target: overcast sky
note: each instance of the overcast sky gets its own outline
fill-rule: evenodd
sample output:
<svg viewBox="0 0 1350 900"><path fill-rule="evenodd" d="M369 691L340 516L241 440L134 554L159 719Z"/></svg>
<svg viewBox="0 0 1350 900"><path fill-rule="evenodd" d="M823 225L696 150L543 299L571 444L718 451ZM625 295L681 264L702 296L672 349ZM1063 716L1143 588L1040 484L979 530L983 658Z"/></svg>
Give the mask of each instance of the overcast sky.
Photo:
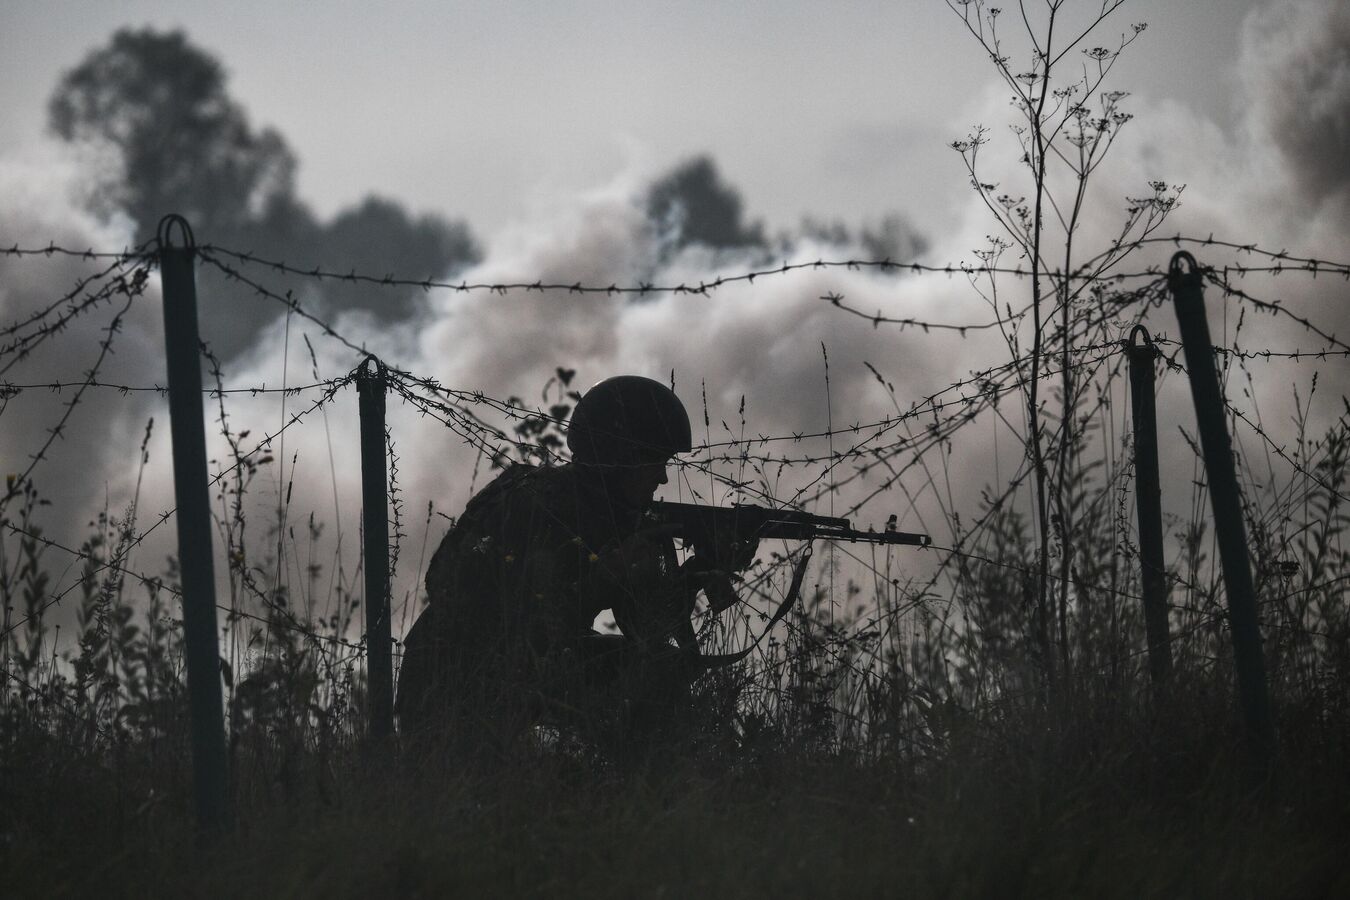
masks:
<svg viewBox="0 0 1350 900"><path fill-rule="evenodd" d="M44 129L45 101L58 77L121 26L179 28L228 66L231 92L258 124L278 128L298 154L300 195L326 215L374 190L421 209L465 216L480 233L531 214L532 204L604 182L625 167L663 168L694 153L710 152L745 196L749 213L773 226L792 226L803 213L855 222L899 211L930 231L952 225L953 208L968 193L958 160L946 145L970 125L991 67L942 1L840 0L833 2L550 2L411 0L307 3L132 0L5 0L0 42L0 153L32 147ZM1236 59L1242 21L1253 0L1133 0L1115 14L1104 39L1144 20L1151 28L1122 60L1113 84L1146 100L1174 99L1226 127L1234 121ZM1070 0L1084 10L1093 0Z"/></svg>

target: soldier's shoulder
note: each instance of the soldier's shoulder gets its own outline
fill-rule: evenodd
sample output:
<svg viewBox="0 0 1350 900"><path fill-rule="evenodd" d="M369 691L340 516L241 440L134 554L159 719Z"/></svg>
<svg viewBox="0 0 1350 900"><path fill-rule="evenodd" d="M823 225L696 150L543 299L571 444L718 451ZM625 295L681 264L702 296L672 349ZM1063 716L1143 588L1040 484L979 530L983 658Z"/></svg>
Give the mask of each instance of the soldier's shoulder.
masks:
<svg viewBox="0 0 1350 900"><path fill-rule="evenodd" d="M428 570L428 584L437 573L441 574L459 565L459 559L466 551L483 549L490 543L506 541L519 530L514 523L533 518L533 512L552 495L560 495L557 477L545 468L520 465L510 465L473 496L434 552Z"/></svg>
<svg viewBox="0 0 1350 900"><path fill-rule="evenodd" d="M533 468L515 482L510 494L512 503L533 505L558 513L576 509L579 488L575 468L569 464Z"/></svg>
<svg viewBox="0 0 1350 900"><path fill-rule="evenodd" d="M578 487L574 467L568 464L557 466L536 467L519 465L508 468L471 500L464 514L469 519L500 514L527 507L543 507L557 512L575 507Z"/></svg>

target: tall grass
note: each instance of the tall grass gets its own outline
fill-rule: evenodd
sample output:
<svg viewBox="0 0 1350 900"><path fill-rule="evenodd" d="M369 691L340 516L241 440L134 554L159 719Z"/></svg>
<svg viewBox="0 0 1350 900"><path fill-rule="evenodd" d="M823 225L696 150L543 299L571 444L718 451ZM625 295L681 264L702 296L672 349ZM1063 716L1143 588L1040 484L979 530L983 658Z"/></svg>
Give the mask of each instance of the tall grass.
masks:
<svg viewBox="0 0 1350 900"><path fill-rule="evenodd" d="M889 467L903 448L942 516L942 565L927 578L864 546L819 554L796 609L767 636L762 624L787 587L789 559L769 548L744 578L741 607L697 622L705 653L731 652L761 638L757 652L696 682L693 709L678 734L637 745L583 729L540 728L492 745L472 730L433 754L366 740L364 648L353 628L360 602L339 554L327 567L315 557L326 525L293 512L286 497L261 517L245 499L263 466L277 467L279 485L296 478L294 458L245 455L221 397L217 425L233 462L216 495L218 538L224 551L221 678L226 695L234 829L200 845L193 828L177 571L135 575L138 491L124 510L99 514L77 553L48 544L41 529L53 511L27 480L0 520L0 583L5 635L0 644L0 882L6 896L435 896L439 895L738 896L1347 896L1350 704L1349 511L1342 500L1350 466L1350 413L1314 434L1305 397L1294 399L1296 436L1282 459L1239 458L1279 750L1270 777L1254 780L1243 751L1229 635L1203 485L1197 484L1188 515L1169 522L1172 680L1161 688L1149 683L1133 522L1131 446L1115 434L1119 355L1079 361L1074 348L1109 343L1160 299L1065 276L1084 264L1097 276L1138 248L1175 207L1178 190L1158 181L1131 205L1119 238L1097 256L1074 248L1090 176L1128 117L1101 85L1115 59L1143 29L1090 52L1082 81L1052 91L1049 50L1021 74L1004 51L994 7L956 0L951 3L1015 93L1031 200L1002 192L981 177L985 128L954 145L1002 232L979 257L990 266L1015 247L1032 266L1031 334L990 279L971 283L1011 325L1003 333L1020 393L1017 474L991 481L974 513L951 503L951 435L980 410L969 406L874 461ZM572 400L569 369L543 389L548 413L516 421L513 446L481 457L485 467L555 461ZM755 462L742 411L739 434L726 426L737 491L757 478L771 497L782 473ZM60 636L50 609L68 558L76 559L74 635Z"/></svg>
<svg viewBox="0 0 1350 900"><path fill-rule="evenodd" d="M308 618L292 608L285 583L233 601L239 614L224 616L224 646L241 648L225 666L235 830L207 850L194 845L175 571L138 581L114 565L134 530L134 513L99 516L81 550L76 638L60 653L42 607L54 582L38 519L52 513L30 487L0 551L8 621L29 618L6 637L3 703L3 863L10 896L137 892L293 895L475 891L529 895L584 890L604 896L660 895L704 887L725 894L1051 895L1238 894L1305 897L1344 887L1346 756L1350 748L1346 512L1338 497L1346 478L1350 423L1344 418L1321 438L1299 442L1311 479L1249 498L1267 659L1281 748L1274 782L1254 786L1244 766L1221 593L1204 550L1203 519L1178 526L1171 617L1175 678L1158 704L1148 682L1134 552L1120 537L1120 484L1083 465L1073 479L1080 560L1067 616L1073 669L1050 694L1033 624L1036 546L1020 513L989 502L983 537L941 583L848 582L838 603L827 596L828 572L756 656L698 682L696 712L684 737L635 753L538 734L487 759L481 754L410 755L364 742L362 658L349 636L350 615ZM704 620L700 634L709 653L738 646L756 629L753 600L741 619ZM747 593L781 591L773 559L747 579ZM1298 539L1284 548L1258 523L1279 521ZM231 543L232 571L249 559Z"/></svg>

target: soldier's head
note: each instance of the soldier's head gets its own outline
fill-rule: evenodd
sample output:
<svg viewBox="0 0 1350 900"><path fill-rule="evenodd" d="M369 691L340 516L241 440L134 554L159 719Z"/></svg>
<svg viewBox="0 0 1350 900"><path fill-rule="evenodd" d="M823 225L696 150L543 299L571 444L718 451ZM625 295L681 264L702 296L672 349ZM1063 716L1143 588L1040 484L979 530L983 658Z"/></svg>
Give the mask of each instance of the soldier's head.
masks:
<svg viewBox="0 0 1350 900"><path fill-rule="evenodd" d="M640 376L623 375L601 381L584 394L574 410L568 430L567 443L577 464L601 469L631 505L641 505L650 501L657 487L667 482L665 467L672 456L691 450L691 428L688 415L682 403L671 389L654 380Z"/></svg>

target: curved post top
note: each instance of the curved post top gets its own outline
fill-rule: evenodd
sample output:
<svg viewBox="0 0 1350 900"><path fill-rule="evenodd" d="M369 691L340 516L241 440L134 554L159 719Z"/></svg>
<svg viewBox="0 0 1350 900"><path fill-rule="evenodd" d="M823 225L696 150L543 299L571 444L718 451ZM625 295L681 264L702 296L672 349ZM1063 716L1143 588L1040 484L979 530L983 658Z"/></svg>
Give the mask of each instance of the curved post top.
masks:
<svg viewBox="0 0 1350 900"><path fill-rule="evenodd" d="M195 249L195 238L190 225L184 217L178 214L169 214L162 218L157 228L157 240L160 251L175 246L172 241L172 234L174 226L178 226L182 241L183 248L190 250Z"/></svg>
<svg viewBox="0 0 1350 900"><path fill-rule="evenodd" d="M1127 351L1132 354L1141 353L1146 353L1150 355L1157 355L1158 351L1147 328L1141 324L1135 324L1131 330L1129 335L1125 341Z"/></svg>

